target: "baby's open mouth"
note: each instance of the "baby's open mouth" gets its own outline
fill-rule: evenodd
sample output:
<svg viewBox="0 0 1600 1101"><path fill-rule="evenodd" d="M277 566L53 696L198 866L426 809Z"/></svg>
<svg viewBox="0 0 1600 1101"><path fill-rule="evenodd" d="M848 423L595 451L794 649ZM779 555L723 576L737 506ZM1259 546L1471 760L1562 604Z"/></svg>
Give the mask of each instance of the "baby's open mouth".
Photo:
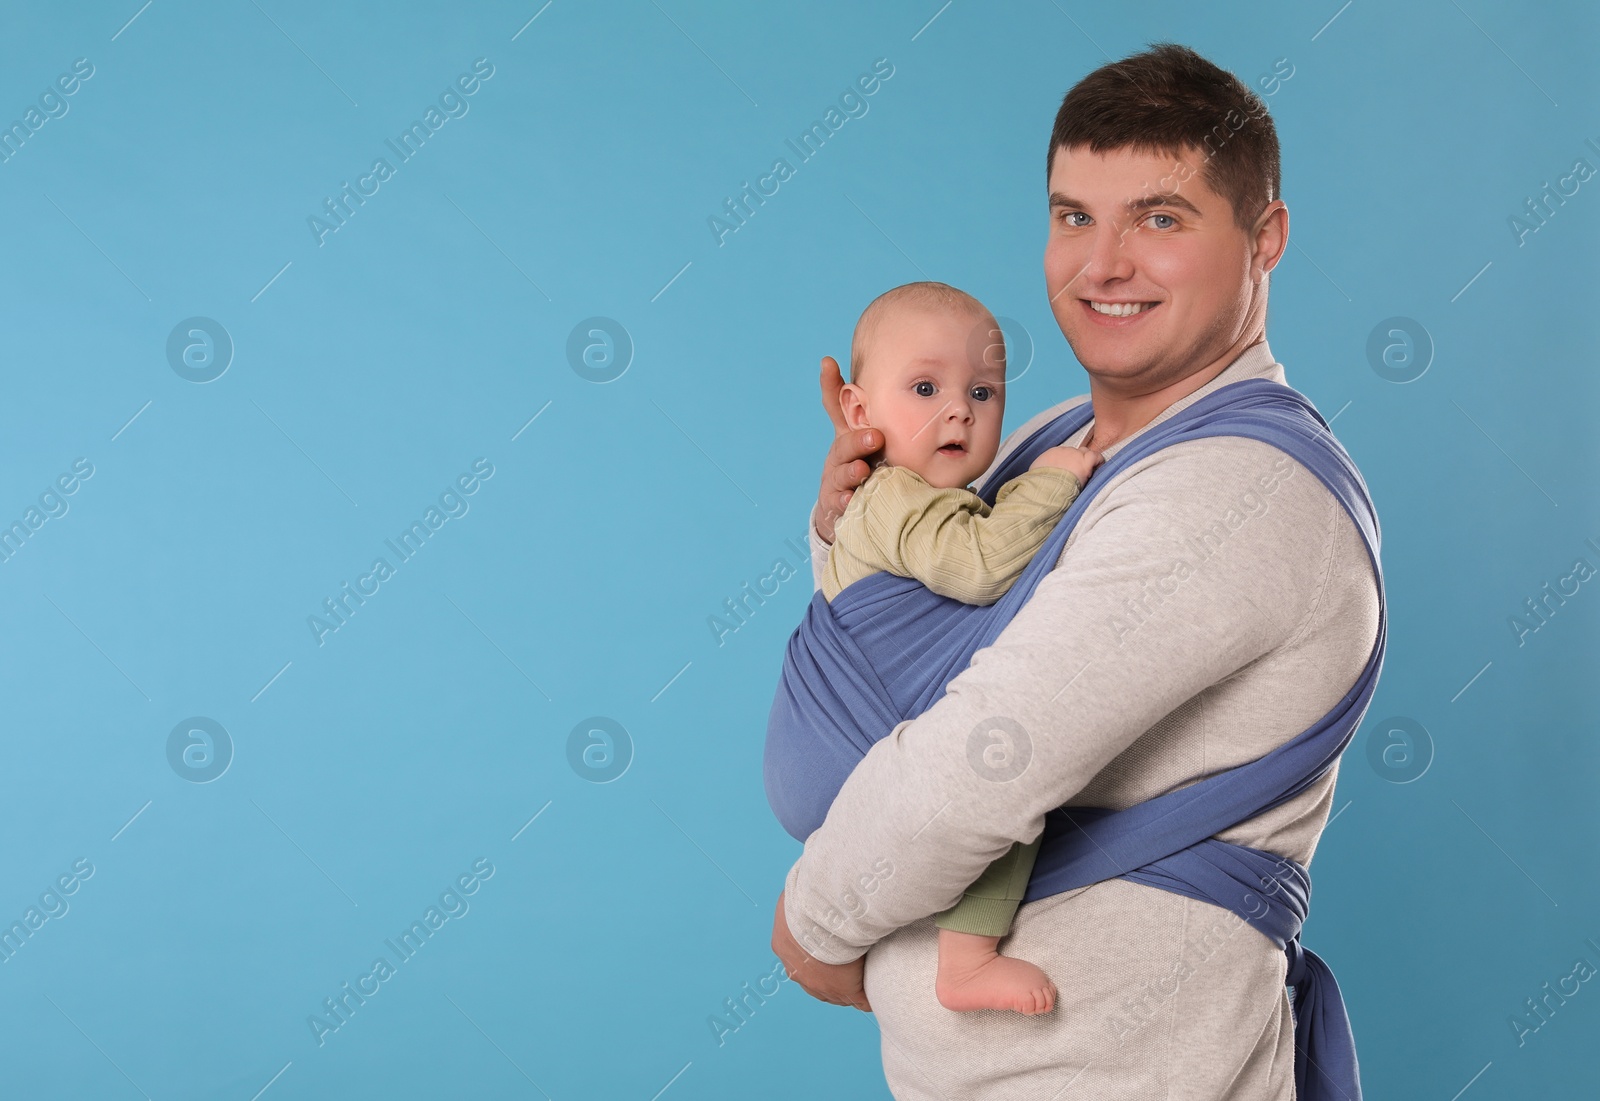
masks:
<svg viewBox="0 0 1600 1101"><path fill-rule="evenodd" d="M965 449L963 445L958 443L952 443L941 446L938 451L949 454L957 454L964 453Z"/></svg>

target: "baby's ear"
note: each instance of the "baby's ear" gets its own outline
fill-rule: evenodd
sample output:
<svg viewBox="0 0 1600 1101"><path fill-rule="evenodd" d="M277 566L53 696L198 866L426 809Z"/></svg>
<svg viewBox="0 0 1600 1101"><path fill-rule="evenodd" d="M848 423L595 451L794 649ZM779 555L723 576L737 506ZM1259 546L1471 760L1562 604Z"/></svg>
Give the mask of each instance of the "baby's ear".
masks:
<svg viewBox="0 0 1600 1101"><path fill-rule="evenodd" d="M842 412L847 427L852 430L860 429L868 426L869 422L863 395L861 389L854 384L846 383L841 388L839 397Z"/></svg>

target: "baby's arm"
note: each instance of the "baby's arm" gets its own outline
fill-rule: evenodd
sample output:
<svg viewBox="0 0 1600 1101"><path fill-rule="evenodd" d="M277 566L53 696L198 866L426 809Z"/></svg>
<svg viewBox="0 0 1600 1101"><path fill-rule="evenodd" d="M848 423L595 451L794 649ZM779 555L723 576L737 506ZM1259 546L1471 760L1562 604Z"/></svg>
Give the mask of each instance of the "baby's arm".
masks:
<svg viewBox="0 0 1600 1101"><path fill-rule="evenodd" d="M1061 445L1049 448L1039 454L1030 465L1030 472L1046 466L1068 470L1076 476L1080 485L1088 480L1092 473L1103 461L1103 456L1096 450Z"/></svg>
<svg viewBox="0 0 1600 1101"><path fill-rule="evenodd" d="M993 604L1017 579L1081 489L1080 477L1065 467L1037 460L1032 470L1002 485L992 508L967 489L936 489L908 470L894 467L871 486L859 514L862 535L880 549L890 572L917 579L934 592L971 604Z"/></svg>

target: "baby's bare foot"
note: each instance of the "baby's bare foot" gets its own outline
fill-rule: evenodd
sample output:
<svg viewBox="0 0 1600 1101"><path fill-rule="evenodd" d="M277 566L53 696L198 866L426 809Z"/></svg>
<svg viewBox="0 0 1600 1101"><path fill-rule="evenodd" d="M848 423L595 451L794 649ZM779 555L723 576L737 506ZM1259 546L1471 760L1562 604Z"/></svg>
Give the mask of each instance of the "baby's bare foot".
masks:
<svg viewBox="0 0 1600 1101"><path fill-rule="evenodd" d="M1041 969L1026 961L1000 955L994 947L998 939L941 930L936 995L941 1005L954 1011L970 1011L982 1009L1009 1010L1030 1015L1049 1013L1054 1006L1058 990Z"/></svg>

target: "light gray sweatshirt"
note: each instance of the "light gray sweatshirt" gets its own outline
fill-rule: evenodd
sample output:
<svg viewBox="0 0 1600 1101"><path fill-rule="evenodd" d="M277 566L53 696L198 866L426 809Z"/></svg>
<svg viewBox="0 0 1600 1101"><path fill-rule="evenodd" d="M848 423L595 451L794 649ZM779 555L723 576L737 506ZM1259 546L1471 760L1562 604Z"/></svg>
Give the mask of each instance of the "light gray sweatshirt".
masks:
<svg viewBox="0 0 1600 1101"><path fill-rule="evenodd" d="M1309 470L1268 444L1237 437L1212 437L1168 446L1117 475L1089 505L1053 568L993 645L979 651L933 707L879 741L856 768L786 878L786 910L792 934L819 959L839 964L866 955L865 988L881 1031L885 1079L899 1101L1006 1101L1291 1099L1295 1053L1284 952L1225 909L1124 880L1111 880L1024 904L1001 951L1040 965L1059 987L1058 1007L1046 1016L944 1010L934 996L937 932L932 920L1014 842L1038 838L1048 809L1063 805L1127 807L1262 756L1324 716L1358 678L1376 642L1377 585L1359 533L1339 504ZM1332 805L1336 769L1295 799L1216 835L1309 864ZM1166 409L1153 425L1228 383L1254 377L1286 382L1264 341L1247 349L1214 380ZM995 464L1036 428L1087 397L1081 395L1042 412L1005 438ZM814 575L830 551L811 527ZM1107 459L1150 426L1105 449Z"/></svg>

